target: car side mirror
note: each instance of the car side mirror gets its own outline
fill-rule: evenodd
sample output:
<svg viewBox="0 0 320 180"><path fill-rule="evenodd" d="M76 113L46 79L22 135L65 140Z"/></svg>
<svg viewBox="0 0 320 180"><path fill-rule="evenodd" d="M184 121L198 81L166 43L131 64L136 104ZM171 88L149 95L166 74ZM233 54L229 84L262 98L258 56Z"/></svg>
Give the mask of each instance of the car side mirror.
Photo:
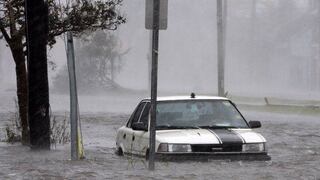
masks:
<svg viewBox="0 0 320 180"><path fill-rule="evenodd" d="M136 122L132 124L132 129L134 130L143 131L147 131L148 129L148 128L144 123L140 122Z"/></svg>
<svg viewBox="0 0 320 180"><path fill-rule="evenodd" d="M249 124L250 128L260 128L261 126L261 122L259 121L250 121Z"/></svg>

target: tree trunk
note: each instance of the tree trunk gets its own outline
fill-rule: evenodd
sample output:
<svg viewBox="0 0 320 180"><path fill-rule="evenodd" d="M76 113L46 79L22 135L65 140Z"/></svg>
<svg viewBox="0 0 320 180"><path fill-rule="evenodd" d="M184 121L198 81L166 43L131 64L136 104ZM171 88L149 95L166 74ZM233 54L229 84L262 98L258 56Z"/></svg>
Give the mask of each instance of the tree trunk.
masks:
<svg viewBox="0 0 320 180"><path fill-rule="evenodd" d="M27 0L26 3L27 17L26 15L27 30L28 67L28 116L30 132L30 142L31 148L36 149L50 149L50 131L49 102L49 95L47 63L47 50L46 48L48 36L48 6L44 0Z"/></svg>
<svg viewBox="0 0 320 180"><path fill-rule="evenodd" d="M17 88L17 92L19 111L20 121L22 129L22 135L21 133L22 139L22 144L25 145L29 144L29 132L27 114L27 103L28 105L27 96L27 75L25 63L25 60L22 53L21 57L16 64L16 76Z"/></svg>
<svg viewBox="0 0 320 180"><path fill-rule="evenodd" d="M17 93L18 103L20 122L22 129L21 138L22 136L22 144L24 145L28 145L29 143L29 129L27 116L28 102L27 95L28 91L27 84L27 73L26 68L25 59L23 51L22 39L15 39L14 43L14 47L11 43L10 47L12 54L16 67L16 75Z"/></svg>

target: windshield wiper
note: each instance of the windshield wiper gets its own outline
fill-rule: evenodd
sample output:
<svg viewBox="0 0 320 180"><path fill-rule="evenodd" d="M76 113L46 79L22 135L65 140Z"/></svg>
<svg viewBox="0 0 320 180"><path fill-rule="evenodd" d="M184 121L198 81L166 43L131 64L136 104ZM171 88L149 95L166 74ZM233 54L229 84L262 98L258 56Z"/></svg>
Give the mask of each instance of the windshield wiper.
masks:
<svg viewBox="0 0 320 180"><path fill-rule="evenodd" d="M196 126L177 126L178 129L202 129L200 127Z"/></svg>
<svg viewBox="0 0 320 180"><path fill-rule="evenodd" d="M196 126L178 126L164 125L159 125L161 126L157 126L156 129L202 129L200 127Z"/></svg>
<svg viewBox="0 0 320 180"><path fill-rule="evenodd" d="M238 128L240 127L230 126L222 126L212 125L208 125L206 126L198 126L201 128L216 129L225 129L234 128Z"/></svg>

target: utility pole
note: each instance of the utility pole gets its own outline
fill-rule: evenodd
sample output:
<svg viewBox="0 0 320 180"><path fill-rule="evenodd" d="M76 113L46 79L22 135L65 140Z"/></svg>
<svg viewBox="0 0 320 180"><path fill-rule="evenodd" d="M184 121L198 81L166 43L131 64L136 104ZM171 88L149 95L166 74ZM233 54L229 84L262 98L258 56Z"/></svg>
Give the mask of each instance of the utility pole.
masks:
<svg viewBox="0 0 320 180"><path fill-rule="evenodd" d="M224 72L225 68L225 23L224 12L226 12L226 0L225 1L221 0L217 0L217 55L218 61L217 59L218 71L218 95L221 96L225 96L225 70Z"/></svg>
<svg viewBox="0 0 320 180"><path fill-rule="evenodd" d="M115 66L114 63L114 59L112 56L110 59L110 64L111 70L110 68L111 73L110 71L110 77L112 78L110 78L113 84L114 80L115 82L114 78L115 80L115 75L113 74L115 74L114 70Z"/></svg>
<svg viewBox="0 0 320 180"><path fill-rule="evenodd" d="M250 35L251 47L250 45L251 50L251 54L247 60L243 63L246 63L248 68L250 68L250 77L249 77L252 81L252 78L256 78L257 74L257 66L259 62L257 60L257 47L259 48L261 47L260 43L262 42L258 41L257 40L257 23L257 11L256 13L257 5L257 1L255 0L251 0L251 20L250 24L251 24L250 30L251 29ZM252 67L254 68L251 68Z"/></svg>
<svg viewBox="0 0 320 180"><path fill-rule="evenodd" d="M71 159L74 160L78 160L79 158L79 152L78 125L78 103L77 92L76 77L75 64L75 60L74 47L72 34L71 32L67 32L67 60L69 76L70 97L70 116L71 136Z"/></svg>
<svg viewBox="0 0 320 180"><path fill-rule="evenodd" d="M320 91L320 50L320 21L319 23L320 15L320 1L316 0L314 2L314 8L317 13L314 15L314 19L315 25L313 32L314 36L313 41L313 51L312 55L313 55L312 60L313 72L314 70L313 77L310 78L315 80L313 87L314 86L313 90L316 91Z"/></svg>
<svg viewBox="0 0 320 180"><path fill-rule="evenodd" d="M320 22L318 21L317 20L318 24L318 47L317 45L318 49L316 50L317 52L317 62L316 60L317 64L316 65L317 71L316 75L317 79L316 78L317 82L317 89L315 90L320 91L320 61L319 63L320 59ZM317 2L317 15L319 21L320 18L320 3L319 1L315 1Z"/></svg>
<svg viewBox="0 0 320 180"><path fill-rule="evenodd" d="M32 149L50 149L50 131L49 100L49 93L47 63L47 51L48 29L48 7L47 3L43 0L25 0L26 14L27 49L28 53L27 57L28 67L28 117L30 132L30 144Z"/></svg>

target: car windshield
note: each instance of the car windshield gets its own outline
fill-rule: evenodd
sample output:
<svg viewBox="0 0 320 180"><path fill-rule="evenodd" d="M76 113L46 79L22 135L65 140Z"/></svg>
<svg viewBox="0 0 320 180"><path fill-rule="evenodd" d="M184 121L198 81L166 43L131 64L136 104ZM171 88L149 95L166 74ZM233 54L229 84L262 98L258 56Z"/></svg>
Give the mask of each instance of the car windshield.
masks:
<svg viewBox="0 0 320 180"><path fill-rule="evenodd" d="M192 128L248 128L247 124L241 115L230 101L226 100L187 100L183 101L164 101L158 102L157 107L157 129L161 129Z"/></svg>

